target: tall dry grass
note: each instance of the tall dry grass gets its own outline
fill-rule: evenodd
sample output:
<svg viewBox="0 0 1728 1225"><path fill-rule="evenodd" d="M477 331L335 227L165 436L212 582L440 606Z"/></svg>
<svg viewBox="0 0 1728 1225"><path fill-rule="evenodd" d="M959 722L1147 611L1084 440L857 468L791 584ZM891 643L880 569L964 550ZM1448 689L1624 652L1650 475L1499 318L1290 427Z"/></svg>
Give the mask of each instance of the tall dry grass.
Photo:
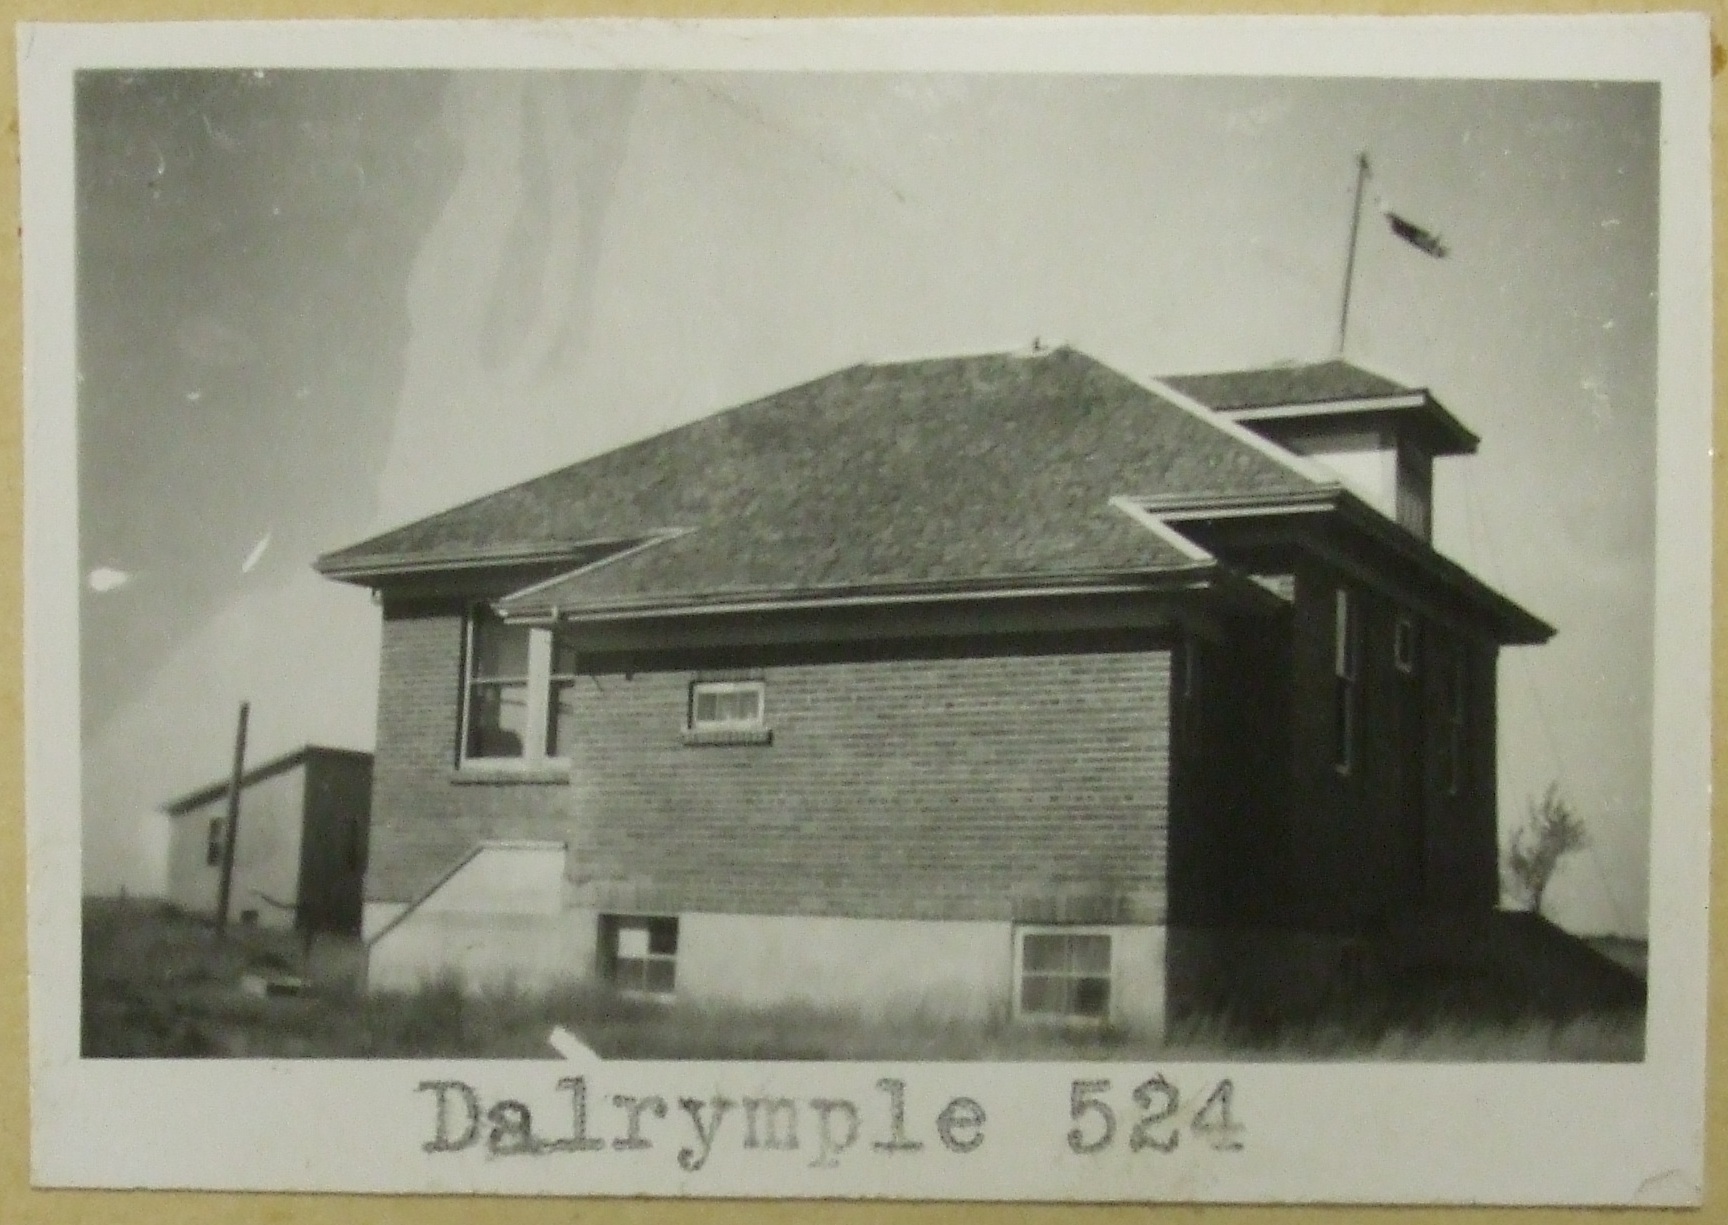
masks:
<svg viewBox="0 0 1728 1225"><path fill-rule="evenodd" d="M450 976L406 992L363 992L356 943L325 940L313 947L310 961L293 935L236 928L224 942L197 920L135 903L86 907L82 1050L87 1057L407 1058L412 1057L554 1058L548 1038L553 1026L564 1026L607 1059L945 1061L968 1060L1138 1061L1147 1060L1627 1061L1642 1058L1643 1013L1632 1010L1566 1017L1491 1015L1466 990L1420 998L1340 998L1310 1017L1246 1021L1215 1013L1176 1017L1163 1037L1121 1029L1036 1027L1002 1017L964 1022L916 1010L880 1015L797 1003L771 1008L625 998L590 982L532 991L506 986L477 990ZM262 969L305 973L310 985L302 995L277 998L248 997L235 988L243 972Z"/></svg>

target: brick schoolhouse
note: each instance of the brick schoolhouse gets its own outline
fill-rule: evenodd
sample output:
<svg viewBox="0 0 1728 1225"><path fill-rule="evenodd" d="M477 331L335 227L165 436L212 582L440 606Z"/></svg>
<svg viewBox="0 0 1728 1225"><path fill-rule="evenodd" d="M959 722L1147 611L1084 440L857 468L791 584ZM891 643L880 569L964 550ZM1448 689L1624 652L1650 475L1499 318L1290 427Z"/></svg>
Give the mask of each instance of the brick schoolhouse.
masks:
<svg viewBox="0 0 1728 1225"><path fill-rule="evenodd" d="M1138 383L1067 347L1018 353L853 367L599 456L324 556L321 572L377 591L384 621L367 911L371 982L400 987L447 970L524 982L597 976L646 995L1116 1021L1156 1029L1187 967L1265 945L1324 950L1415 913L1497 904L1495 665L1501 645L1542 643L1553 631L1429 544L1433 462L1474 451L1478 440L1430 395L1339 361Z"/></svg>

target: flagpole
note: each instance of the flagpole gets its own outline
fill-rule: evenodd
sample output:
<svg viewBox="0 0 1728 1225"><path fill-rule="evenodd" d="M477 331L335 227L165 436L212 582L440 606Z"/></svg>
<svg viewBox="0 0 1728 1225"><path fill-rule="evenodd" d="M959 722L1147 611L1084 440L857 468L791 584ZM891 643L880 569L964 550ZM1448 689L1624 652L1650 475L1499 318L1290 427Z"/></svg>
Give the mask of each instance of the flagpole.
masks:
<svg viewBox="0 0 1728 1225"><path fill-rule="evenodd" d="M1348 245L1343 287L1337 345L1337 356L1342 357L1345 350L1354 271L1360 227L1361 213L1369 167L1367 155L1365 151L1359 153L1357 164L1358 170Z"/></svg>

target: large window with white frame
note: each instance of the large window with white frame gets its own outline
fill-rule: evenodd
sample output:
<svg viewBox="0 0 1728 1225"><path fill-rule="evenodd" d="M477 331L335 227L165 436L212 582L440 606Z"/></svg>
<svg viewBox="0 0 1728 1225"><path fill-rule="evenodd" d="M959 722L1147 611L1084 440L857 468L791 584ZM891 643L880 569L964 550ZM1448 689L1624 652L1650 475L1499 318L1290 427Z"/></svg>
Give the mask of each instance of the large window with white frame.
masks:
<svg viewBox="0 0 1728 1225"><path fill-rule="evenodd" d="M555 762L568 758L576 721L574 695L578 665L573 647L544 628L507 624L486 606L476 606L467 618L461 746L462 762L500 767Z"/></svg>

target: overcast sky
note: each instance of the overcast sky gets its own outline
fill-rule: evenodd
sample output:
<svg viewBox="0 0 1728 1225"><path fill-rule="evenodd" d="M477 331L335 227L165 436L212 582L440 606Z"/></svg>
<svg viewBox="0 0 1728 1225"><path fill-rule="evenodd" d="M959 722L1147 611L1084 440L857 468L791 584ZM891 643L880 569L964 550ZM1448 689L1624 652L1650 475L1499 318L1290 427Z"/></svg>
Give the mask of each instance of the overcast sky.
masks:
<svg viewBox="0 0 1728 1225"><path fill-rule="evenodd" d="M1653 499L1657 92L1641 85L1032 77L314 72L87 75L79 95L80 477L84 571L113 570L83 601L86 888L110 891L126 878L138 814L225 772L237 700L254 702L253 759L309 741L371 747L378 617L367 596L312 575L311 558L382 528L856 361L1067 342L1141 377L1332 356L1357 151L1367 149L1374 167L1347 355L1433 391L1484 440L1479 456L1442 461L1436 491L1436 545L1560 628L1553 643L1502 654L1501 805L1503 826L1555 779L1596 834L1554 887L1555 915L1582 930L1644 931L1649 772ZM1372 209L1381 202L1442 235L1452 254L1437 262L1396 241Z"/></svg>

